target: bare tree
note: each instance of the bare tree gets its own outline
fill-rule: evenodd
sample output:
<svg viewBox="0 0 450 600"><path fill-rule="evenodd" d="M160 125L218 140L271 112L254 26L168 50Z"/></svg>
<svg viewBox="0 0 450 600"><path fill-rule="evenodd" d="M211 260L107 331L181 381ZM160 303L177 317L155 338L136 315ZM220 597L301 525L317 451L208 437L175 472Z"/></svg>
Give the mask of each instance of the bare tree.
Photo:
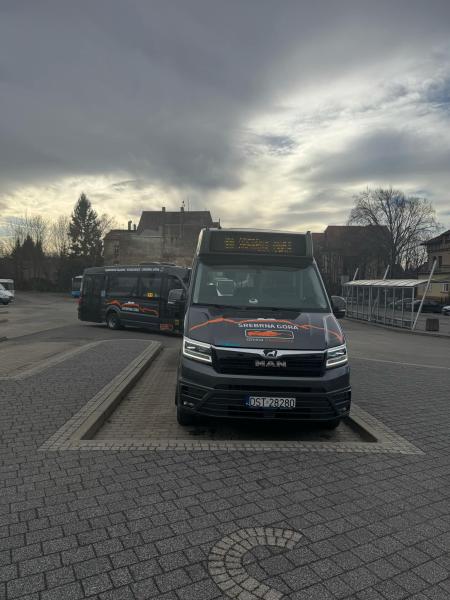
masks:
<svg viewBox="0 0 450 600"><path fill-rule="evenodd" d="M69 229L70 218L66 215L61 215L50 225L48 246L51 253L61 257L68 256L70 244Z"/></svg>
<svg viewBox="0 0 450 600"><path fill-rule="evenodd" d="M39 243L44 248L47 242L49 227L48 221L39 215L30 216L26 212L23 217L12 217L7 219L6 226L6 242L5 242L8 253L11 253L17 244L22 245L27 237L30 237L34 243Z"/></svg>
<svg viewBox="0 0 450 600"><path fill-rule="evenodd" d="M43 217L39 215L29 216L25 214L25 226L27 230L27 233L35 243L40 243L44 248L48 240L49 226L49 221Z"/></svg>
<svg viewBox="0 0 450 600"><path fill-rule="evenodd" d="M99 218L100 229L102 238L112 229L114 229L118 226L116 218L107 214L108 213L103 213Z"/></svg>
<svg viewBox="0 0 450 600"><path fill-rule="evenodd" d="M423 198L412 196L406 196L401 190L379 188L374 190L369 188L355 197L355 205L351 211L348 224L373 225L380 227L380 232L384 232L382 237L389 259L392 274L395 275L398 264L406 268L406 264L416 252L421 243L436 233L440 229L432 203Z"/></svg>
<svg viewBox="0 0 450 600"><path fill-rule="evenodd" d="M421 267L427 262L427 252L424 246L420 244L414 247L413 247L405 254L404 265L405 271L412 274L418 275Z"/></svg>
<svg viewBox="0 0 450 600"><path fill-rule="evenodd" d="M6 234L4 244L7 254L11 254L13 252L15 245L22 245L27 235L25 226L23 218L15 217L11 217L6 220L5 224L5 228Z"/></svg>

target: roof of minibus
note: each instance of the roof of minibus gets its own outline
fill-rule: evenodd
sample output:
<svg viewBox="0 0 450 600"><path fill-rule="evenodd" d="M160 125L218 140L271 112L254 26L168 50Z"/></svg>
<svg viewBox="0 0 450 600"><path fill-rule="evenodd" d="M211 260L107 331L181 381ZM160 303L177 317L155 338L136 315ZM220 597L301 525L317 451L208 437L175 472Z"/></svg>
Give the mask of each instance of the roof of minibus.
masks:
<svg viewBox="0 0 450 600"><path fill-rule="evenodd" d="M131 269L145 272L146 270L155 268L159 268L162 270L166 270L170 273L170 270L186 272L190 270L190 267L185 267L183 266L165 263L146 263L148 264L136 265L108 265L101 267L89 267L84 270L84 274L101 274L107 272L115 272L113 271L122 272Z"/></svg>

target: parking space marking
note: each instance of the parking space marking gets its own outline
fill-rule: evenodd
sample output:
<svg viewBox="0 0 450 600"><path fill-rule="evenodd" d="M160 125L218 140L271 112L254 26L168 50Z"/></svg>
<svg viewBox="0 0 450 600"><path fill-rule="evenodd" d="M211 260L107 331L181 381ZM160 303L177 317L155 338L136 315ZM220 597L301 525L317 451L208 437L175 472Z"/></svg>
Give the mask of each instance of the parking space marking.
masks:
<svg viewBox="0 0 450 600"><path fill-rule="evenodd" d="M405 362L380 359L365 357L356 356L352 355L350 360L361 360L373 362L385 363L398 365L402 366L406 366L422 368L426 368L444 370L449 370L450 372L450 367L439 366L435 365L429 365Z"/></svg>
<svg viewBox="0 0 450 600"><path fill-rule="evenodd" d="M223 538L211 549L208 560L208 569L212 578L224 594L229 597L245 600L281 600L283 593L268 586L248 574L243 563L244 556L253 549L259 546L274 546L292 550L301 538L301 534L290 529L256 527L252 528L241 529Z"/></svg>
<svg viewBox="0 0 450 600"><path fill-rule="evenodd" d="M35 375L49 368L73 358L79 354L87 351L105 343L114 343L118 344L123 340L117 339L104 339L93 342L89 342L81 346L67 350L53 356L51 356L38 362L33 366L12 375L4 376L0 376L0 381L10 380L19 381ZM140 338L124 338L128 341L137 341L142 342L147 340Z"/></svg>

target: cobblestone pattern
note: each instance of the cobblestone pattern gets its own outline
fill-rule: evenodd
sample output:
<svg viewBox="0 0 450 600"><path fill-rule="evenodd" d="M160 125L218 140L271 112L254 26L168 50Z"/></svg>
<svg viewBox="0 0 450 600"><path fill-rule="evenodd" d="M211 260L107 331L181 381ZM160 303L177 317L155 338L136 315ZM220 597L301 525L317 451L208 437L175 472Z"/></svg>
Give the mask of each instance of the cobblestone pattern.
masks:
<svg viewBox="0 0 450 600"><path fill-rule="evenodd" d="M241 561L250 577L292 600L405 600L447 600L450 596L449 562L450 556L450 376L444 371L437 376L426 369L353 362L353 385L358 404L421 449L424 455L273 452L175 452L171 451L89 452L37 452L38 447L145 346L122 340L116 349L110 343L102 353L97 348L24 381L1 382L0 398L0 598L30 600L92 599L107 600L207 600L226 597L208 573L208 555L219 540L241 529L268 527L293 530L302 535L294 549L256 546Z"/></svg>
<svg viewBox="0 0 450 600"><path fill-rule="evenodd" d="M212 549L209 555L208 566L209 572L216 583L226 596L240 600L280 600L284 594L271 588L248 575L243 563L244 556L253 549L260 546L273 546L292 550L301 538L301 534L291 530L276 528L260 528L253 528L241 529L221 539Z"/></svg>

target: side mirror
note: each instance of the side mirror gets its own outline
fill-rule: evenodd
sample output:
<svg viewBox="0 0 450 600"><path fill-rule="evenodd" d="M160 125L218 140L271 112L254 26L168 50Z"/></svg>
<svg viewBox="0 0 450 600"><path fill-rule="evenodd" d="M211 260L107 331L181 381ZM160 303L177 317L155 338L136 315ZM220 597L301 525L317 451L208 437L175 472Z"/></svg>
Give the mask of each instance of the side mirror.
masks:
<svg viewBox="0 0 450 600"><path fill-rule="evenodd" d="M346 301L343 297L337 296L331 296L331 301L333 313L334 314L336 318L341 319L339 318L344 318L346 314Z"/></svg>
<svg viewBox="0 0 450 600"><path fill-rule="evenodd" d="M168 302L167 300L168 305L179 305L177 306L184 304L186 295L185 294L185 290L182 288L173 289L169 291L168 298Z"/></svg>

